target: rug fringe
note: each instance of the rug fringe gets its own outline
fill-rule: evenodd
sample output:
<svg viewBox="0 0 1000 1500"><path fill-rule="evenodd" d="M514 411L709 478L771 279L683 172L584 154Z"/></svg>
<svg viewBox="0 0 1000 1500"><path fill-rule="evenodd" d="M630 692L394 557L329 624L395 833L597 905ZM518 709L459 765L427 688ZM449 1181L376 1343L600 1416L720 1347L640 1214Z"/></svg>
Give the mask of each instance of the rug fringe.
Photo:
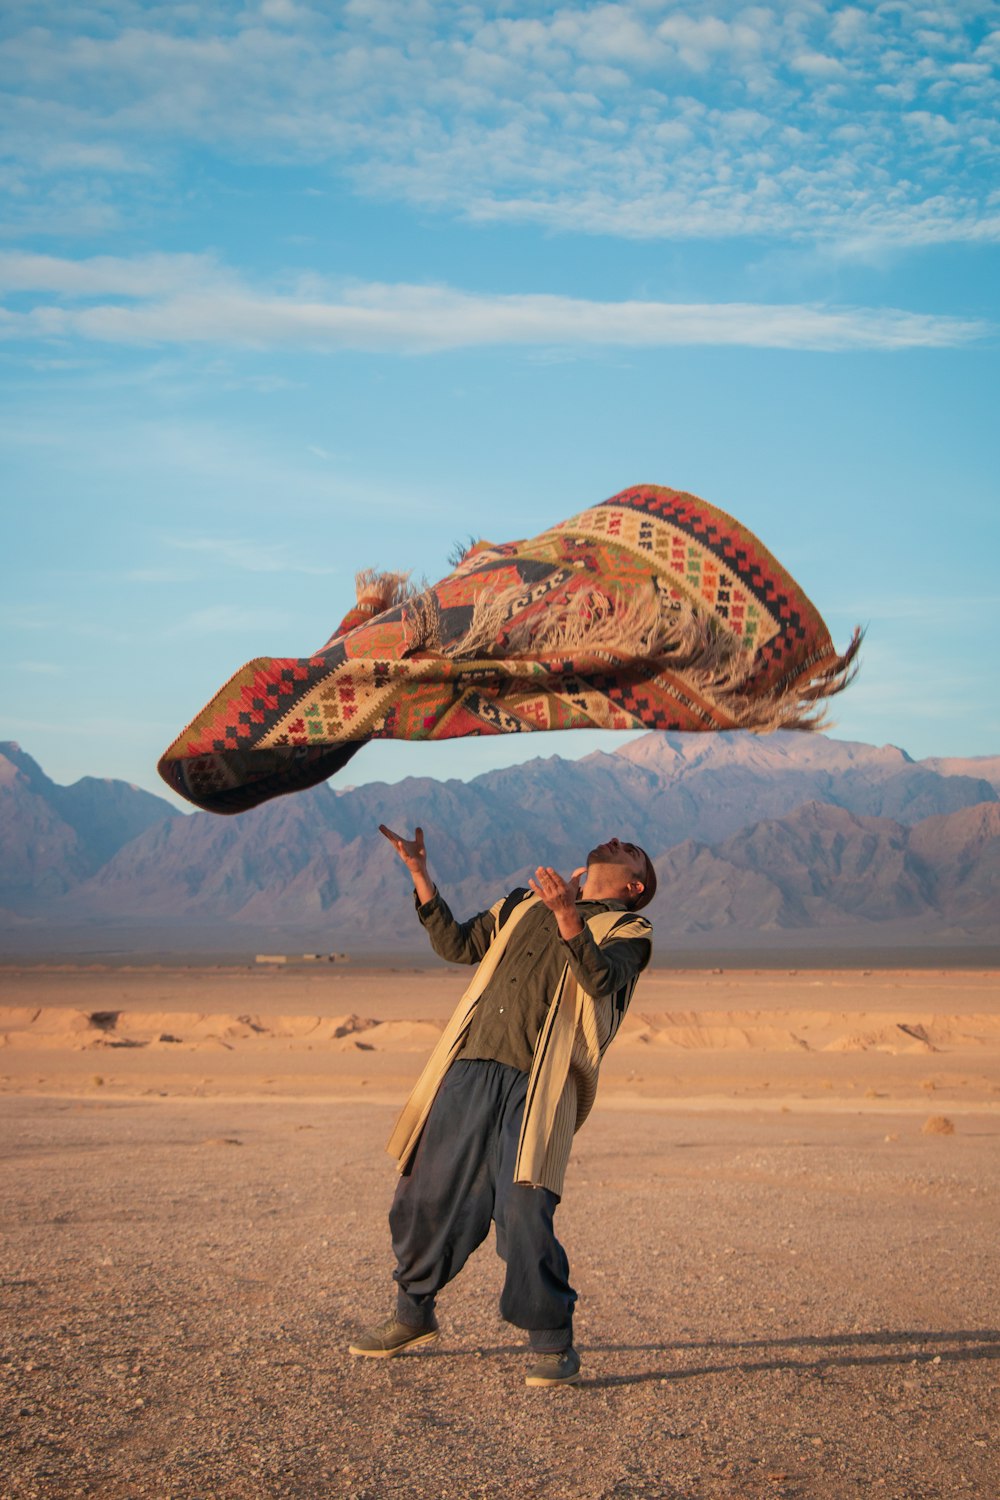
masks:
<svg viewBox="0 0 1000 1500"><path fill-rule="evenodd" d="M746 680L752 667L752 652L709 611L700 609L689 600L674 598L652 586L626 600L622 595L593 590L567 595L561 604L549 598L544 613L510 619L524 600L523 584L503 590L480 593L475 602L472 618L464 634L442 647L447 656L460 659L568 654L577 651L605 653L619 660L667 660L671 669L707 674L719 688Z"/></svg>
<svg viewBox="0 0 1000 1500"><path fill-rule="evenodd" d="M562 609L554 608L551 598L543 614L511 620L511 615L524 605L525 585L478 594L469 626L461 636L442 645L437 615L420 600L415 600L411 650L435 650L455 660L492 659L580 652L605 653L617 662L647 662L651 669L685 677L693 690L733 722L733 726L764 734L779 728L813 730L829 727L828 714L820 702L842 691L855 676L862 632L856 629L846 652L825 663L817 674L798 675L794 681L763 697L750 691L754 670L754 652L710 610L691 600L674 598L654 586L629 599L593 590L568 596Z"/></svg>
<svg viewBox="0 0 1000 1500"><path fill-rule="evenodd" d="M355 574L357 605L374 616L411 598L417 591L415 586L410 584L410 572L382 572L372 569L364 569Z"/></svg>
<svg viewBox="0 0 1000 1500"><path fill-rule="evenodd" d="M420 652L441 653L441 615L439 603L433 590L425 587L421 592L412 594L407 598L402 620L405 644L400 654L404 659Z"/></svg>
<svg viewBox="0 0 1000 1500"><path fill-rule="evenodd" d="M825 701L840 693L854 680L860 665L858 658L864 635L862 627L856 627L844 653L826 661L818 672L808 669L792 682L772 694L756 699L747 694L737 693L723 706L732 713L737 727L759 732L769 732L776 729L815 731L825 730L834 726Z"/></svg>

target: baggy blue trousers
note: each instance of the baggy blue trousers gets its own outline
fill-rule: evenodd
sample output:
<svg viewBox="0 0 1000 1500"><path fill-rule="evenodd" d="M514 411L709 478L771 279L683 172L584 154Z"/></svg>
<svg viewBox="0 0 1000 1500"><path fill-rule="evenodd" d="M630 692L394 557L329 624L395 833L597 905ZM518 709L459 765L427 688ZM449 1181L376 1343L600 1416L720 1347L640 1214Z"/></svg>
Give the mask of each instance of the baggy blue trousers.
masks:
<svg viewBox="0 0 1000 1500"><path fill-rule="evenodd" d="M436 1294L457 1275L472 1252L483 1242L495 1220L497 1251L507 1267L499 1308L503 1319L529 1332L532 1349L555 1352L571 1346L575 1292L569 1284L568 1260L554 1233L553 1216L560 1197L550 1190L513 1183L513 1172L529 1075L496 1061L458 1059L442 1082L408 1171L400 1177L389 1218L396 1260L397 1319L414 1328L427 1328L432 1321Z"/></svg>

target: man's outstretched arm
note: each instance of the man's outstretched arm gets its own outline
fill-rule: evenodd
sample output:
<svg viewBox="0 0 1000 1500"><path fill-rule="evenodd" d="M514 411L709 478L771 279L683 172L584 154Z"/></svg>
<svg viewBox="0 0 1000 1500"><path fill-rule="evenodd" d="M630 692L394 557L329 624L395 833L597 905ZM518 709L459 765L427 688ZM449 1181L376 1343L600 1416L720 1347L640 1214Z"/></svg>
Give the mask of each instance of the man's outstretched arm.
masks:
<svg viewBox="0 0 1000 1500"><path fill-rule="evenodd" d="M391 843L411 875L418 907L418 917L427 931L434 951L446 961L460 963L478 963L486 953L494 932L494 915L492 911L481 912L463 924L457 921L429 876L423 829L416 827L413 839L408 839L381 824L378 829Z"/></svg>

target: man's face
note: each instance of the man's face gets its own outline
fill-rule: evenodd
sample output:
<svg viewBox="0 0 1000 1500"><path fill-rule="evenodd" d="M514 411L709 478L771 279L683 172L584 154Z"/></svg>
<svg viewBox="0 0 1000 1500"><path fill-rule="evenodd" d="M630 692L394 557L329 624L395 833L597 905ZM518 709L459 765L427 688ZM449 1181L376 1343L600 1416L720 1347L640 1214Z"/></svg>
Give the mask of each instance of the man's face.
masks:
<svg viewBox="0 0 1000 1500"><path fill-rule="evenodd" d="M612 865L621 867L625 873L626 881L637 877L641 879L645 872L645 857L635 844L613 838L591 850L587 857L588 867L592 864Z"/></svg>

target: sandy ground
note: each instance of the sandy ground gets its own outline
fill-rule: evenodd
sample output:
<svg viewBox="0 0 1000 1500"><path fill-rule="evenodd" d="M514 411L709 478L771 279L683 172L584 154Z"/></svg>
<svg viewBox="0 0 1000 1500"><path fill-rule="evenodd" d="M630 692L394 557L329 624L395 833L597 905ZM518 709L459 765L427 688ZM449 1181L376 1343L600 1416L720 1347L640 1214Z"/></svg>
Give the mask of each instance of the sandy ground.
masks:
<svg viewBox="0 0 1000 1500"><path fill-rule="evenodd" d="M496 1317L501 1267L488 1243L441 1300L442 1341L392 1362L351 1360L344 1347L354 1331L388 1311L391 1264L385 1220L394 1174L382 1147L395 1111L464 981L452 971L0 969L0 1096L3 1312L0 1327L0 1495L7 1497L416 1497L714 1497L978 1497L1000 1497L1000 1369L996 1173L1000 1120L1000 975L983 971L653 973L642 980L628 1025L607 1058L597 1110L578 1140L558 1221L580 1295L577 1330L586 1376L577 1388L552 1392L524 1388L521 1338Z"/></svg>

